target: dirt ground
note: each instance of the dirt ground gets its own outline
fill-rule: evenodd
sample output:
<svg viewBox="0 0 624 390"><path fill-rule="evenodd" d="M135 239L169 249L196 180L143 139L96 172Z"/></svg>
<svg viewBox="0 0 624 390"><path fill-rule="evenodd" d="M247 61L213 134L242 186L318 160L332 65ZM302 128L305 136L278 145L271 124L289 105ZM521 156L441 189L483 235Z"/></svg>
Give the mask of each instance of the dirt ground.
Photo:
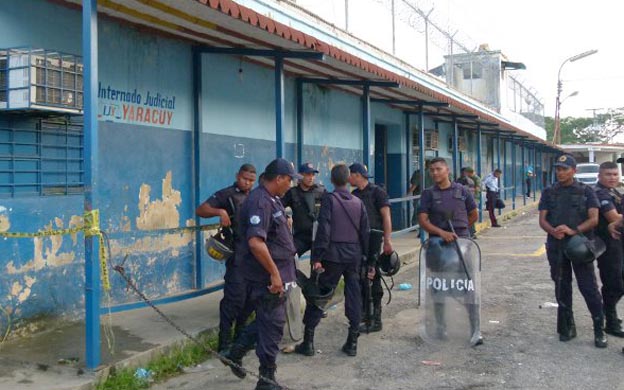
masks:
<svg viewBox="0 0 624 390"><path fill-rule="evenodd" d="M554 301L554 292L543 248L545 234L538 228L536 211L532 211L509 222L503 228L486 230L478 239L483 255L481 327L485 344L474 348L448 345L440 346L427 344L419 337L419 325L423 310L418 308L418 261L404 267L395 279L395 283L411 283L415 288L405 291L394 290L392 303L383 310L383 332L360 336L357 357L348 357L339 350L346 337L347 327L342 305L338 305L317 328L315 344L320 353L311 358L293 354L281 354L278 359L277 380L292 389L343 389L347 390L402 389L624 389L623 377L624 356L621 352L624 341L610 336L608 349L598 349L593 346L593 334L589 312L575 286L575 315L578 337L567 343L560 342L555 331L556 308L539 308L542 303ZM218 361L210 360L188 373L151 387L158 390L254 389L255 378L237 379ZM244 361L244 365L253 371L257 370L258 362L253 351Z"/></svg>

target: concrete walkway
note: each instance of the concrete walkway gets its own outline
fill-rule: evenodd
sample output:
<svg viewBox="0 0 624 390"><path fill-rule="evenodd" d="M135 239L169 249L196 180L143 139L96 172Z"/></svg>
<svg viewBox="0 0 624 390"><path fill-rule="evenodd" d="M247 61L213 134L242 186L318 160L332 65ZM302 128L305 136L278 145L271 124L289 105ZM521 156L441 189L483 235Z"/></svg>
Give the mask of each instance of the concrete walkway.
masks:
<svg viewBox="0 0 624 390"><path fill-rule="evenodd" d="M2 346L0 360L0 390L22 389L26 390L43 389L49 390L90 389L94 382L112 367L140 366L185 340L184 336L169 325L149 307L102 317L102 324L112 331L112 337L105 337L105 328L102 332L102 366L95 373L84 370L84 323L80 322L6 343ZM218 305L222 295L220 291L212 294L175 303L160 306L161 310L184 329L194 335L218 326ZM393 239L395 248L400 255L403 263L411 263L417 261L420 242L415 233L406 233ZM500 224L535 207L533 202L512 211L510 201L505 213L498 219ZM478 225L478 231L486 229L490 222L484 222ZM515 205L523 205L521 196ZM107 346L110 341L113 351Z"/></svg>

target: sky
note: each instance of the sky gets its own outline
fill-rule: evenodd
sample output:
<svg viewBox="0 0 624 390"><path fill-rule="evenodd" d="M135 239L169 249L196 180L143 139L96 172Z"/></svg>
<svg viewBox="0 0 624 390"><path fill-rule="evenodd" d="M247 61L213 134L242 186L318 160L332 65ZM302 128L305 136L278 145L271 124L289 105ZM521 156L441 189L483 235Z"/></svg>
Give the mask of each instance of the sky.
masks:
<svg viewBox="0 0 624 390"><path fill-rule="evenodd" d="M516 73L537 90L545 106L545 115L553 117L557 90L557 73L562 63L568 58L588 50L597 49L598 53L574 62L565 63L561 71L562 88L561 99L578 90L578 95L562 101L560 116L591 117L595 108L604 112L608 108L624 107L624 46L622 40L624 36L624 2L613 0L580 1L576 0L534 0L516 1L494 0L436 0L419 2L421 7L427 9L433 6L438 20L446 20L476 41L482 43L488 42L490 48L502 50L511 61L523 62L528 69Z"/></svg>
<svg viewBox="0 0 624 390"><path fill-rule="evenodd" d="M459 31L458 39L467 37L473 48L486 42L491 50L500 50L512 61L525 63L527 70L513 72L525 85L533 87L544 104L545 115L553 117L557 90L557 74L560 66L568 58L588 50L597 49L598 53L575 62L567 62L562 69L561 116L592 117L594 108L598 114L609 108L624 107L624 43L624 2L617 0L528 0L520 1L498 0L407 0L426 10L434 9L430 17L451 32ZM348 0L349 18L349 31L386 51L391 51L392 43L390 0ZM424 33L415 33L399 26L397 32L396 55L424 70ZM345 0L294 0L300 4L340 27L345 28ZM447 48L443 38L436 45L430 44L429 69L441 64ZM405 0L394 0L398 15L406 21L407 10L401 8ZM416 29L422 28L422 22L416 21ZM576 90L578 95L565 99Z"/></svg>

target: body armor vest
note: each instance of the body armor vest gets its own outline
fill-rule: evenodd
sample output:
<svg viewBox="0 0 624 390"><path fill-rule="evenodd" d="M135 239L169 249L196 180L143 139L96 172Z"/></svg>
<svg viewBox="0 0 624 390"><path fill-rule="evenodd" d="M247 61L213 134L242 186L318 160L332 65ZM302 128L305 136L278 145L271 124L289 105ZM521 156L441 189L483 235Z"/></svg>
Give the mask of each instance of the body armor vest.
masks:
<svg viewBox="0 0 624 390"><path fill-rule="evenodd" d="M588 218L586 203L587 199L585 195L585 191L586 185L580 182L576 182L568 187L562 187L559 183L555 183L552 188L552 208L550 208L546 218L550 225L554 227L561 225L565 225L574 229Z"/></svg>
<svg viewBox="0 0 624 390"><path fill-rule="evenodd" d="M359 229L362 211L360 199L350 194L339 193L333 192L330 198L332 203L331 220L331 228L330 241L338 243L359 243Z"/></svg>
<svg viewBox="0 0 624 390"><path fill-rule="evenodd" d="M433 203L431 216L429 216L431 223L440 228L445 230L450 231L450 227L447 220L450 218L454 228L464 230L468 228L468 216L465 204L466 197L461 184L456 183L452 183L450 191L452 191L451 204L446 203L443 201L442 192L438 187L432 187L432 193Z"/></svg>
<svg viewBox="0 0 624 390"><path fill-rule="evenodd" d="M292 191L293 227L295 231L295 234L305 232L312 232L313 224L317 219L320 206L320 200L324 192L324 188L315 184L309 191L302 191L299 186L293 188Z"/></svg>
<svg viewBox="0 0 624 390"><path fill-rule="evenodd" d="M371 229L383 230L383 224L381 214L379 210L375 208L375 203L374 194L377 186L371 183L365 191L362 191L358 194L366 209L368 217L369 223Z"/></svg>

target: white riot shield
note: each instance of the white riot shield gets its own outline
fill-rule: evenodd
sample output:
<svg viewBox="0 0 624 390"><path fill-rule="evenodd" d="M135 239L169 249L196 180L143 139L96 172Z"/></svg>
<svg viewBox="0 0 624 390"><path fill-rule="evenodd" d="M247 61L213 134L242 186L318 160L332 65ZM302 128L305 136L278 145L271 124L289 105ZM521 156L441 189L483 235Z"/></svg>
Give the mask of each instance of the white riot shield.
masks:
<svg viewBox="0 0 624 390"><path fill-rule="evenodd" d="M420 289L424 311L421 321L421 336L425 341L433 343L447 343L476 345L480 337L481 254L479 246L472 240L465 238L460 238L454 243L445 243L440 237L432 237L425 242L420 251Z"/></svg>
<svg viewBox="0 0 624 390"><path fill-rule="evenodd" d="M286 296L286 315L289 340L296 342L303 338L303 330L302 315L303 307L301 303L302 289L295 281L288 284L285 292ZM298 256L295 254L295 267L298 268Z"/></svg>

